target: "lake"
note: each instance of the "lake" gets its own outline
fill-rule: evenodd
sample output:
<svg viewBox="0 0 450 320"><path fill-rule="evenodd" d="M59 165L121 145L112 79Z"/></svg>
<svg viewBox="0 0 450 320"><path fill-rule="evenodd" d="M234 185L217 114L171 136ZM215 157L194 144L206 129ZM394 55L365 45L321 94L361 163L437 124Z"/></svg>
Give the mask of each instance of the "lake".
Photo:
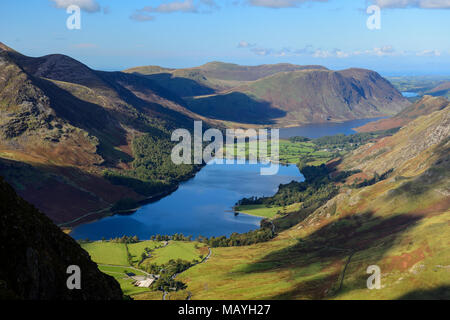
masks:
<svg viewBox="0 0 450 320"><path fill-rule="evenodd" d="M99 240L103 237L107 239L118 237L136 235L141 239L148 239L155 234L170 235L180 233L196 237L200 235L207 236L228 236L234 232L243 233L259 228L261 218L244 214L234 215L232 208L236 202L244 197L257 196L272 196L278 189L279 184L289 183L293 180L303 181L303 177L295 165L281 166L277 175L271 176L264 176L260 175L261 164L254 165L244 164L237 165L223 164L208 164L194 178L181 184L177 191L156 202L142 206L136 213L129 215L116 215L74 228L70 236L76 239L82 239ZM312 124L299 127L286 128L280 129L280 138L288 138L294 136L302 136L313 138L341 133L346 134L355 133L354 128L382 118L355 120L338 123Z"/></svg>
<svg viewBox="0 0 450 320"><path fill-rule="evenodd" d="M415 97L419 96L418 93L414 92L401 92L404 97L408 98Z"/></svg>
<svg viewBox="0 0 450 320"><path fill-rule="evenodd" d="M76 239L82 239L99 240L103 237L107 239L118 237L136 235L141 239L148 239L155 234L170 235L178 233L195 236L201 235L209 237L214 236L229 235L234 232L242 233L259 228L261 218L244 214L234 215L232 208L236 202L244 197L257 196L272 196L278 189L279 184L286 184L293 180L304 181L303 177L295 165L281 166L277 175L269 176L260 175L261 164L208 164L192 179L181 184L179 188L172 194L156 202L141 207L136 213L129 215L117 215L105 218L91 223L78 226L72 231L71 236Z"/></svg>
<svg viewBox="0 0 450 320"><path fill-rule="evenodd" d="M280 138L285 139L296 136L303 136L309 138L317 138L325 136L329 136L339 134L343 134L347 135L357 133L352 129L357 127L362 126L370 122L376 121L380 119L387 118L385 117L377 117L379 118L363 119L353 120L335 123L331 122L315 124L309 124L301 126L296 127L282 128L280 130Z"/></svg>

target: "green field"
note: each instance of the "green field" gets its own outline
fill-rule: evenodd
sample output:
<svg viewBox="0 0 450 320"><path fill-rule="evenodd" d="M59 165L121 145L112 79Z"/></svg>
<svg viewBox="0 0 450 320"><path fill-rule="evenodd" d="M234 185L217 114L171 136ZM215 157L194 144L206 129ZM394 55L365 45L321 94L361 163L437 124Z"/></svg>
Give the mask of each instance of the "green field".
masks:
<svg viewBox="0 0 450 320"><path fill-rule="evenodd" d="M162 246L162 242L156 241L144 241L136 243L128 244L128 248L130 255L131 253L133 265L137 265L141 260L141 256L142 254L145 250L145 248L154 249L158 247Z"/></svg>
<svg viewBox="0 0 450 320"><path fill-rule="evenodd" d="M160 265L165 264L172 259L180 259L188 261L201 260L202 252L201 248L205 246L197 242L170 241L169 245L163 248L155 250L151 258L144 261L144 263L152 263ZM203 251L203 256L205 255Z"/></svg>
<svg viewBox="0 0 450 320"><path fill-rule="evenodd" d="M149 289L136 287L132 284L134 280L127 276L126 273L130 272L139 275L144 275L144 273L124 267L99 266L99 270L115 278L119 283L124 295L130 295L128 296L134 295L140 293L149 292Z"/></svg>
<svg viewBox="0 0 450 320"><path fill-rule="evenodd" d="M137 269L132 269L126 266L117 266L103 265L99 265L99 268L102 272L110 274L119 274L123 275L126 273L132 273L136 275L145 275L145 273L141 271L135 270Z"/></svg>
<svg viewBox="0 0 450 320"><path fill-rule="evenodd" d="M192 262L195 260L200 261L202 257L207 254L206 248L203 244L196 242L170 241L167 246L162 247L163 243L158 241L143 241L129 244L104 241L99 241L88 243L81 243L81 245L90 255L93 261L97 263L101 271L115 278L119 283L124 294L130 296L143 293L151 295L151 291L147 288L138 288L133 285L133 279L126 275L126 273L132 273L136 275L145 275L145 273L136 269L141 261L141 257L146 248L155 250L151 254L151 258L146 259L144 263L151 263L160 265L165 264L171 260L175 260L180 259ZM131 257L132 265L135 269L132 269L127 258L127 246ZM161 296L161 292L157 292L157 297Z"/></svg>
<svg viewBox="0 0 450 320"><path fill-rule="evenodd" d="M306 165L320 165L327 162L333 158L335 154L324 149L323 150L312 142L293 142L289 140L279 140L279 161L284 164L297 164L301 162ZM244 143L235 143L235 154L239 159L244 157L248 158L251 156L257 159L259 150L257 145L252 145L248 142ZM271 155L271 145L269 143L267 153ZM224 156L226 158L226 147L223 148Z"/></svg>
<svg viewBox="0 0 450 320"><path fill-rule="evenodd" d="M272 206L268 207L262 204L250 205L245 205L237 206L233 209L238 212L251 215L268 218L273 218L279 213L283 214L293 212L299 210L301 205L300 203L296 203L285 207L281 206Z"/></svg>
<svg viewBox="0 0 450 320"><path fill-rule="evenodd" d="M125 244L119 243L106 242L98 241L99 242L83 243L81 244L82 248L86 250L90 255L93 261L99 264L121 265L126 266L128 265L127 256L126 251Z"/></svg>

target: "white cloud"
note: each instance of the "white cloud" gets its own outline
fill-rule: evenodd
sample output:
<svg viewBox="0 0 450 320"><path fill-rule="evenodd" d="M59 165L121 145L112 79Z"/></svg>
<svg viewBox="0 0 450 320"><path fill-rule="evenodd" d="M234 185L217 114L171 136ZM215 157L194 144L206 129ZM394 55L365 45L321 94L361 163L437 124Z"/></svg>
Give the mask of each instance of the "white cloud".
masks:
<svg viewBox="0 0 450 320"><path fill-rule="evenodd" d="M169 2L162 3L157 6L147 6L137 10L129 18L136 21L152 21L155 17L150 15L151 12L152 14L159 13L167 14L172 13L209 13L213 11L211 10L220 9L215 0L177 0Z"/></svg>
<svg viewBox="0 0 450 320"><path fill-rule="evenodd" d="M348 51L337 48L331 49L315 48L311 45L307 45L304 47L299 49L295 49L287 47L282 49L266 48L242 40L237 47L247 49L251 52L259 56L288 57L311 57L324 59L329 58L337 58L342 59L360 56L368 56L383 57L394 56L398 57L405 56L420 56L437 57L442 55L441 51L433 49L416 50L410 51L396 50L392 45L386 45L369 49L348 50Z"/></svg>
<svg viewBox="0 0 450 320"><path fill-rule="evenodd" d="M326 2L329 0L248 0L248 3L253 6L257 6L271 8L285 8L296 7L304 3L309 2Z"/></svg>
<svg viewBox="0 0 450 320"><path fill-rule="evenodd" d="M336 57L341 58L346 58L352 55L351 54L351 53L346 52L339 49L336 49L334 52L334 55L335 53Z"/></svg>
<svg viewBox="0 0 450 320"><path fill-rule="evenodd" d="M155 7L147 6L140 10L140 11L151 12L166 13L183 12L197 12L197 6L195 5L193 0L185 0L183 1L176 1L167 3L163 3Z"/></svg>
<svg viewBox="0 0 450 320"><path fill-rule="evenodd" d="M331 52L327 50L317 49L312 55L313 57L318 58L328 58L332 56L332 54Z"/></svg>
<svg viewBox="0 0 450 320"><path fill-rule="evenodd" d="M143 13L136 12L131 15L130 14L130 19L139 22L143 22L152 21L156 18L153 16L151 16L147 14Z"/></svg>
<svg viewBox="0 0 450 320"><path fill-rule="evenodd" d="M257 55L262 56L267 56L271 54L272 52L272 50L270 49L259 48L255 48L250 50L252 51L252 52Z"/></svg>
<svg viewBox="0 0 450 320"><path fill-rule="evenodd" d="M393 47L389 45L384 46L379 48L378 47L374 48L371 50L367 50L366 53L368 54L380 56L394 55L395 53L395 51Z"/></svg>
<svg viewBox="0 0 450 320"><path fill-rule="evenodd" d="M434 9L450 9L450 0L373 0L372 2L377 5L381 8L413 8Z"/></svg>
<svg viewBox="0 0 450 320"><path fill-rule="evenodd" d="M73 47L81 49L85 49L98 48L98 46L96 44L92 43L81 43L73 45Z"/></svg>
<svg viewBox="0 0 450 320"><path fill-rule="evenodd" d="M80 9L86 12L96 12L100 11L100 6L97 2L96 0L51 0L57 8L61 8L65 9L71 5L76 5L80 7Z"/></svg>
<svg viewBox="0 0 450 320"><path fill-rule="evenodd" d="M255 46L254 44L251 44L245 41L241 41L237 46L239 48L247 48Z"/></svg>
<svg viewBox="0 0 450 320"><path fill-rule="evenodd" d="M415 53L417 54L415 55L420 56L441 56L441 52L437 50L423 50Z"/></svg>

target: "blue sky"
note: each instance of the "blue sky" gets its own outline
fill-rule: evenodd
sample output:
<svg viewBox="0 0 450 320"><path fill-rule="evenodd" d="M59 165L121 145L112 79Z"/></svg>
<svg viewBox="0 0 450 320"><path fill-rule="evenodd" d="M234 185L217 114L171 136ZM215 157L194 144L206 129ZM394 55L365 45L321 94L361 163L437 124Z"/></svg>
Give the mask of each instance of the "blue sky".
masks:
<svg viewBox="0 0 450 320"><path fill-rule="evenodd" d="M385 75L443 74L450 75L450 0L219 0L137 0L133 1L107 0L1 0L0 5L0 41L27 55L38 56L53 53L61 53L69 55L96 69L117 70L142 65L161 65L167 67L188 67L200 65L210 61L220 61L251 65L284 62L299 64L319 64L335 69L358 67L373 69ZM66 6L76 3L81 9L81 30L69 30L66 26L67 15ZM381 10L381 29L369 30L365 24L370 15L365 10L371 5L377 5Z"/></svg>

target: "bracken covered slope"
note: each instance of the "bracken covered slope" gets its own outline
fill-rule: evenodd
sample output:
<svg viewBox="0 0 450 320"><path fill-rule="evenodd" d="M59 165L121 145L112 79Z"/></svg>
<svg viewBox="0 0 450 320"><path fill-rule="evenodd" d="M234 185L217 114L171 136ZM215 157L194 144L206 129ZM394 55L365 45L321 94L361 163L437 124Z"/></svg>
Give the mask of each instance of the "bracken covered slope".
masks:
<svg viewBox="0 0 450 320"><path fill-rule="evenodd" d="M1 177L0 179L0 299L61 300L122 300L122 294L119 284L111 277L100 272L96 264L92 262L89 256L72 238L65 234L57 227L42 213L18 196L14 191ZM80 266L81 273L81 290L68 290L66 282L68 277L67 268L72 265Z"/></svg>

